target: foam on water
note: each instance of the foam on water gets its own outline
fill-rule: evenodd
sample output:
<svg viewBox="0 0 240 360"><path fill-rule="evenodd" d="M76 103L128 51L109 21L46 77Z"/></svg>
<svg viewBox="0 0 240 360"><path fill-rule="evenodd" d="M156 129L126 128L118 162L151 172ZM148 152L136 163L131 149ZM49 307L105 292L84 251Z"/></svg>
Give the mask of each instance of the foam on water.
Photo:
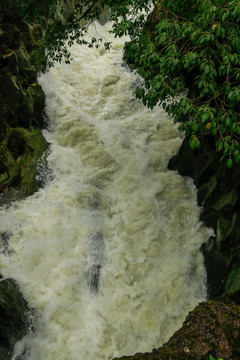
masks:
<svg viewBox="0 0 240 360"><path fill-rule="evenodd" d="M192 182L167 169L168 160L179 148L182 138L173 122L160 107L150 111L134 98L132 92L139 78L122 66L122 49L124 40L116 39L110 51L74 45L72 49L74 59L70 65L58 64L38 79L46 94L46 110L51 122L49 129L43 133L51 144L48 158L53 180L36 194L0 212L0 231L8 234L8 253L0 254L0 271L6 277L12 277L17 280L30 306L36 310L35 330L16 346L15 358L24 348L28 350L24 358L32 360L104 360L123 355L150 350L166 341L181 324L187 314L197 303L205 298L205 272L199 247L211 233L199 222L199 209L196 204L196 192ZM109 25L99 26L99 30L107 39Z"/></svg>

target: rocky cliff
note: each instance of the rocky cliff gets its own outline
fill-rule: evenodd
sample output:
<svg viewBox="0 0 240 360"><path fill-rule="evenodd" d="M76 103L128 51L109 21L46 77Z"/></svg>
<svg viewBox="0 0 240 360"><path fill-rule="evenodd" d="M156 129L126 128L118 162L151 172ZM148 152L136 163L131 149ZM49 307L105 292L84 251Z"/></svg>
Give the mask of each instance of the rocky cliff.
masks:
<svg viewBox="0 0 240 360"><path fill-rule="evenodd" d="M44 152L48 147L40 129L43 124L43 111L45 99L43 91L37 81L37 71L32 54L37 45L36 39L41 36L41 29L33 24L29 24L21 19L18 8L15 3L8 0L1 0L0 5L0 205L23 197L31 194L37 189L36 170L39 162ZM0 278L0 360L7 360L11 358L15 342L23 337L27 331L27 314L29 310L26 302L19 291L18 286L13 280ZM6 233L1 233L0 238L0 252L5 253L7 242Z"/></svg>
<svg viewBox="0 0 240 360"><path fill-rule="evenodd" d="M233 301L240 305L240 221L239 223L240 215L239 211L240 207L240 168L238 164L231 168L227 168L225 158L221 161L215 149L214 140L211 136L202 139L202 144L200 149L191 150L188 143L188 139L185 139L178 154L169 161L169 168L177 171L183 176L189 176L193 178L195 184L198 189L198 203L202 207L201 220L208 226L213 228L216 236L211 238L202 246L207 272L207 280L209 299L220 300L228 303Z"/></svg>
<svg viewBox="0 0 240 360"><path fill-rule="evenodd" d="M45 99L44 94L40 86L37 82L37 73L32 54L37 45L36 39L41 36L41 31L39 27L35 25L27 23L21 19L17 6L9 1L3 0L0 4L0 110L0 192L6 195L13 186L18 191L18 195L23 196L31 194L35 191L36 187L35 175L37 162L41 157L47 146L40 129L43 124L43 118L42 114ZM2 195L0 199L4 199Z"/></svg>

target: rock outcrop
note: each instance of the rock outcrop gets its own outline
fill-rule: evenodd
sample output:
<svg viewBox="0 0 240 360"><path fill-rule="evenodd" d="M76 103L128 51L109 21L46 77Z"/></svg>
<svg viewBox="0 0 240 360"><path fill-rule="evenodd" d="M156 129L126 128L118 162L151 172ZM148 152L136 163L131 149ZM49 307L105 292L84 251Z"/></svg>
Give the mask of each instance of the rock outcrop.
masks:
<svg viewBox="0 0 240 360"><path fill-rule="evenodd" d="M240 211L240 166L236 165L229 169L226 165L226 158L221 161L215 149L212 137L204 137L200 149L191 150L188 143L188 139L185 139L178 154L169 161L169 168L177 171L183 176L189 176L193 178L198 191L197 196L199 205L202 206L201 220L208 226L214 229L216 236L209 239L202 247L207 273L208 294L210 299L219 300L226 302L234 301L240 305Z"/></svg>
<svg viewBox="0 0 240 360"><path fill-rule="evenodd" d="M237 305L226 305L219 302L206 302L200 304L188 315L182 327L161 348L152 350L152 353L138 354L131 356L125 356L117 359L120 360L164 360L208 360L211 354L215 359L234 360L240 360L240 307Z"/></svg>
<svg viewBox="0 0 240 360"><path fill-rule="evenodd" d="M16 341L20 340L27 332L27 313L30 311L27 306L26 302L20 293L17 284L12 280L5 279L7 280L0 279L0 360L10 360L13 350Z"/></svg>
<svg viewBox="0 0 240 360"><path fill-rule="evenodd" d="M43 111L45 99L41 86L37 82L37 71L33 56L31 55L37 44L36 40L41 34L40 28L33 24L29 24L21 19L17 5L14 1L1 0L0 5L0 195L0 205L32 194L37 189L36 174L36 168L44 152L48 147L40 129L43 124ZM0 276L0 360L7 360L11 358L15 342L23 337L27 331L26 315L29 310L26 303L21 294L16 283L12 279L3 280ZM2 248L1 253L7 252L7 236L4 232L0 237Z"/></svg>
<svg viewBox="0 0 240 360"><path fill-rule="evenodd" d="M13 2L2 0L0 4L0 118L0 192L6 193L13 187L18 190L19 197L31 194L36 190L35 172L37 163L46 149L47 145L40 129L43 125L43 118L42 114L44 107L45 99L43 91L41 87L37 82L37 71L34 62L34 57L31 55L38 45L36 41L41 35L41 30L37 25L27 23L21 19L17 5Z"/></svg>

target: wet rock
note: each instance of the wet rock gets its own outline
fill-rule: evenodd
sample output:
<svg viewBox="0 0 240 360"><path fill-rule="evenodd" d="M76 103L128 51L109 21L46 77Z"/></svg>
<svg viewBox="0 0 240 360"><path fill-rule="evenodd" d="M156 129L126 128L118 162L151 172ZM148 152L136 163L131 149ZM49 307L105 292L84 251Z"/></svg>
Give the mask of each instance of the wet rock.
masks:
<svg viewBox="0 0 240 360"><path fill-rule="evenodd" d="M15 129L10 129L6 137L6 143L4 147L2 145L2 157L0 153L0 173L0 190L8 191L9 186L14 186L16 190L18 190L20 196L24 195L26 196L32 194L37 188L36 172L38 163L40 160L42 155L47 149L47 145L41 131L39 130L29 130L22 128ZM4 202L4 197L0 199Z"/></svg>
<svg viewBox="0 0 240 360"><path fill-rule="evenodd" d="M0 49L2 54L9 52L14 49L17 49L20 43L20 34L16 25L9 23L1 23L1 27L0 40L1 45Z"/></svg>
<svg viewBox="0 0 240 360"><path fill-rule="evenodd" d="M32 52L37 48L37 41L41 35L41 30L39 26L27 23L21 18L17 4L15 1L2 0L0 6L0 104L1 108L0 117L0 192L5 194L10 193L12 188L18 190L20 198L33 193L37 189L36 176L36 169L39 161L47 147L47 144L39 129L44 125L43 113L45 98L42 88L37 82L37 70L32 62ZM6 196L1 197L1 201L5 201Z"/></svg>
<svg viewBox="0 0 240 360"><path fill-rule="evenodd" d="M9 234L7 232L3 232L0 236L0 253L5 254L3 255L8 255L9 238Z"/></svg>
<svg viewBox="0 0 240 360"><path fill-rule="evenodd" d="M90 239L89 254L89 264L90 266L88 278L88 284L91 291L92 292L96 294L99 291L100 281L101 264L105 247L103 234L100 231L95 234L91 235Z"/></svg>
<svg viewBox="0 0 240 360"><path fill-rule="evenodd" d="M12 280L8 279L6 280L0 279L0 342L0 360L6 360L11 359L12 354L15 343L23 337L27 332L27 327L25 319L28 311L28 307L26 302L19 291L17 284Z"/></svg>
<svg viewBox="0 0 240 360"><path fill-rule="evenodd" d="M21 23L21 19L18 8L16 4L16 2L12 1L1 0L0 5L0 23L8 23L17 25L20 21Z"/></svg>
<svg viewBox="0 0 240 360"><path fill-rule="evenodd" d="M101 269L101 265L99 265L93 264L89 271L89 277L88 281L89 287L91 292L96 294L99 290L100 273Z"/></svg>
<svg viewBox="0 0 240 360"><path fill-rule="evenodd" d="M169 161L169 169L176 170L182 175L192 177L198 189L197 199L199 204L202 208L200 219L208 226L214 229L216 236L206 240L206 242L202 247L202 251L204 255L207 272L207 278L208 294L210 299L220 300L227 302L234 300L240 305L240 298L238 292L238 287L233 280L234 276L239 273L237 271L240 261L240 247L239 243L240 237L240 167L237 165L230 169L227 168L225 158L221 162L218 154L216 152L213 137L206 137L201 140L201 145L200 149L191 150L188 143L188 139L185 139L178 154Z"/></svg>
<svg viewBox="0 0 240 360"><path fill-rule="evenodd" d="M19 82L14 75L11 74L7 69L3 69L0 74L0 86L1 92L0 94L3 101L10 108L12 113L14 113L19 110L21 96ZM18 120L17 122L18 117L16 117L16 122L11 124L17 126L18 124Z"/></svg>
<svg viewBox="0 0 240 360"><path fill-rule="evenodd" d="M142 360L209 360L210 355L217 359L223 358L225 360L240 360L240 310L239 306L234 304L228 305L221 303L212 301L199 304L187 317L182 327L172 336L168 342L158 349L154 349L151 353L139 354L132 356L125 356L117 359Z"/></svg>

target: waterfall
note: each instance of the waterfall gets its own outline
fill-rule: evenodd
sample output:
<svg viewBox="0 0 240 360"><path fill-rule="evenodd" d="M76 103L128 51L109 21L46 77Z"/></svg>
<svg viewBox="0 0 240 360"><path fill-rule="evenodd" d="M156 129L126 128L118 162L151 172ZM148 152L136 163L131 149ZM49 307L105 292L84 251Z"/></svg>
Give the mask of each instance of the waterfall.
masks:
<svg viewBox="0 0 240 360"><path fill-rule="evenodd" d="M57 64L49 71L40 76L39 81L46 93L46 111L50 120L49 128L43 133L50 145L48 163L52 180L32 196L1 209L0 216L0 230L8 240L8 249L0 254L0 271L4 276L16 279L30 307L35 310L34 329L16 345L14 358L33 360L104 360L123 355L149 351L165 342L180 326L188 312L206 296L203 257L198 249L211 233L199 221L200 210L196 202L196 191L190 179L186 179L167 169L168 159L176 153L182 141L182 136L161 106L151 110L135 99L133 93L140 79L124 66L122 57L123 39L113 39L108 32L110 24L96 27L106 38L114 41L110 51L76 45L72 46L73 60L71 64Z"/></svg>

